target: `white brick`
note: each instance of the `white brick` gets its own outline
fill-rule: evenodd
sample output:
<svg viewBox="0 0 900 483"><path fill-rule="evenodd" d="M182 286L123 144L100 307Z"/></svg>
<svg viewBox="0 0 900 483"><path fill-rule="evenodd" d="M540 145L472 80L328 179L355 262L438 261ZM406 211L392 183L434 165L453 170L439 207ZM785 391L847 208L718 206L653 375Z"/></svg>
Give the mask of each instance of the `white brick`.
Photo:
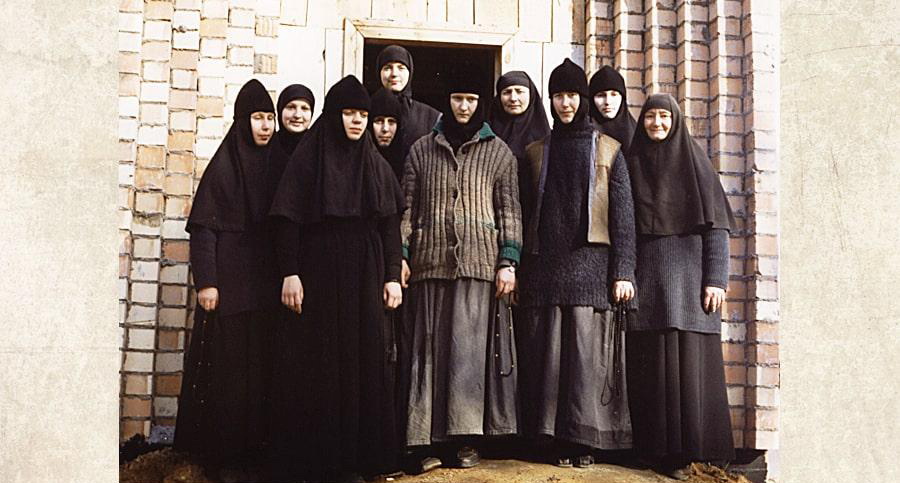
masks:
<svg viewBox="0 0 900 483"><path fill-rule="evenodd" d="M161 253L161 241L157 238L134 238L134 257L139 258L159 258Z"/></svg>
<svg viewBox="0 0 900 483"><path fill-rule="evenodd" d="M247 46L251 48L254 44L255 36L255 27L251 28L237 27L228 27L227 32L227 40L229 45Z"/></svg>
<svg viewBox="0 0 900 483"><path fill-rule="evenodd" d="M143 62L142 64L143 80L148 81L156 81L161 82L168 81L169 77L169 64L166 62Z"/></svg>
<svg viewBox="0 0 900 483"><path fill-rule="evenodd" d="M118 138L121 140L133 140L137 139L138 131L138 124L136 119L119 119L118 132Z"/></svg>
<svg viewBox="0 0 900 483"><path fill-rule="evenodd" d="M229 25L237 27L255 27L255 12L252 10L247 10L231 8L229 14Z"/></svg>
<svg viewBox="0 0 900 483"><path fill-rule="evenodd" d="M178 353L158 353L156 357L156 372L175 372L183 370L183 353Z"/></svg>
<svg viewBox="0 0 900 483"><path fill-rule="evenodd" d="M191 111L177 111L171 113L170 120L170 129L178 131L195 131L195 114Z"/></svg>
<svg viewBox="0 0 900 483"><path fill-rule="evenodd" d="M281 0L257 0L255 10L258 16L266 16L279 17L281 14Z"/></svg>
<svg viewBox="0 0 900 483"><path fill-rule="evenodd" d="M200 77L224 77L226 73L226 59L214 59L201 57L198 64L198 68L197 72Z"/></svg>
<svg viewBox="0 0 900 483"><path fill-rule="evenodd" d="M177 415L178 399L174 397L157 397L153 399L154 415L157 417L174 417Z"/></svg>
<svg viewBox="0 0 900 483"><path fill-rule="evenodd" d="M118 184L123 185L134 185L134 179L135 169L134 165L129 163L130 164L119 164L118 169ZM127 227L126 229L131 227Z"/></svg>
<svg viewBox="0 0 900 483"><path fill-rule="evenodd" d="M165 239L188 239L189 237L185 230L186 220L165 220L163 223L163 227L162 234Z"/></svg>
<svg viewBox="0 0 900 483"><path fill-rule="evenodd" d="M131 228L132 224L133 215L132 211L125 209L127 210L119 210L118 215L119 219L118 228L123 230L127 230Z"/></svg>
<svg viewBox="0 0 900 483"><path fill-rule="evenodd" d="M168 113L168 107L164 104L142 103L140 109L140 122L143 124L164 125L167 123Z"/></svg>
<svg viewBox="0 0 900 483"><path fill-rule="evenodd" d="M201 12L202 18L228 18L228 0L204 0L203 3Z"/></svg>
<svg viewBox="0 0 900 483"><path fill-rule="evenodd" d="M203 137L218 138L223 137L224 131L224 123L223 118L205 118L203 119L198 119L197 124L197 131L198 137Z"/></svg>
<svg viewBox="0 0 900 483"><path fill-rule="evenodd" d="M176 0L175 5L176 10L192 10L199 11L201 8L202 0Z"/></svg>
<svg viewBox="0 0 900 483"><path fill-rule="evenodd" d="M234 8L236 7L251 10L255 10L257 7L257 0L231 0L231 7Z"/></svg>
<svg viewBox="0 0 900 483"><path fill-rule="evenodd" d="M188 281L188 264L180 264L178 265L172 265L163 267L160 274L160 282L165 283L186 284Z"/></svg>
<svg viewBox="0 0 900 483"><path fill-rule="evenodd" d="M157 261L133 261L130 277L132 280L147 281L157 281L159 277L159 273L160 263Z"/></svg>
<svg viewBox="0 0 900 483"><path fill-rule="evenodd" d="M159 236L161 232L161 226L157 221L149 222L146 220L139 217L134 220L131 227L132 233L136 235Z"/></svg>
<svg viewBox="0 0 900 483"><path fill-rule="evenodd" d="M143 25L143 15L140 13L118 13L119 23L119 32L126 32L141 33Z"/></svg>
<svg viewBox="0 0 900 483"><path fill-rule="evenodd" d="M236 98L238 90L250 79L254 77L253 66L252 67L253 59L251 54L250 59L250 65L240 66L229 66L225 73L225 80L227 88L226 93L232 104ZM233 98L232 96L232 92L228 92L233 89Z"/></svg>
<svg viewBox="0 0 900 483"><path fill-rule="evenodd" d="M132 283L131 290L131 301L133 302L153 304L157 303L158 297L158 285L154 283L139 283ZM153 348L152 345L149 347L130 347L137 348Z"/></svg>
<svg viewBox="0 0 900 483"><path fill-rule="evenodd" d="M196 86L196 77L194 71L178 69L173 69L171 72L171 77L172 87L178 89L194 89Z"/></svg>
<svg viewBox="0 0 900 483"><path fill-rule="evenodd" d="M199 158L211 159L221 143L221 138L207 138L197 137L195 145L195 155Z"/></svg>
<svg viewBox="0 0 900 483"><path fill-rule="evenodd" d="M130 96L128 97L119 97L119 116L127 118L137 118L139 114L139 101L137 97Z"/></svg>
<svg viewBox="0 0 900 483"><path fill-rule="evenodd" d="M266 37L256 36L254 44L254 54L269 54L278 55L278 39L274 37Z"/></svg>
<svg viewBox="0 0 900 483"><path fill-rule="evenodd" d="M173 29L195 30L199 30L200 24L200 11L184 10L175 10L173 18Z"/></svg>
<svg viewBox="0 0 900 483"><path fill-rule="evenodd" d="M128 329L128 348L133 349L154 349L155 345L155 330L151 329Z"/></svg>
<svg viewBox="0 0 900 483"><path fill-rule="evenodd" d="M141 33L123 32L118 32L118 50L124 52L141 52Z"/></svg>
<svg viewBox="0 0 900 483"><path fill-rule="evenodd" d="M225 80L221 77L201 77L199 80L199 92L200 96L221 97L225 95Z"/></svg>
<svg viewBox="0 0 900 483"><path fill-rule="evenodd" d="M154 355L152 352L133 352L127 351L125 354L125 360L123 366L123 371L134 372L152 372ZM129 311L129 321L132 321L131 316L136 306L132 306L132 311ZM143 309L146 307L141 307L139 308Z"/></svg>
<svg viewBox="0 0 900 483"><path fill-rule="evenodd" d="M117 281L117 286L119 294L119 300L127 300L128 296L128 282L127 278L119 278Z"/></svg>
<svg viewBox="0 0 900 483"><path fill-rule="evenodd" d="M173 48L185 50L199 50L200 35L199 31L193 30L194 31L178 32L174 32L173 37Z"/></svg>
<svg viewBox="0 0 900 483"><path fill-rule="evenodd" d="M200 55L204 57L211 57L220 58L225 57L227 51L225 39L213 38L202 38L200 45Z"/></svg>
<svg viewBox="0 0 900 483"><path fill-rule="evenodd" d="M137 140L139 144L146 145L165 146L167 142L168 130L166 126L143 125L139 127Z"/></svg>
<svg viewBox="0 0 900 483"><path fill-rule="evenodd" d="M172 31L172 24L168 21L160 21L155 20L151 21L146 21L144 25L144 40L152 40L167 41L171 39Z"/></svg>
<svg viewBox="0 0 900 483"><path fill-rule="evenodd" d="M140 100L146 102L159 102L164 103L168 102L169 94L169 84L166 82L142 82L141 85Z"/></svg>

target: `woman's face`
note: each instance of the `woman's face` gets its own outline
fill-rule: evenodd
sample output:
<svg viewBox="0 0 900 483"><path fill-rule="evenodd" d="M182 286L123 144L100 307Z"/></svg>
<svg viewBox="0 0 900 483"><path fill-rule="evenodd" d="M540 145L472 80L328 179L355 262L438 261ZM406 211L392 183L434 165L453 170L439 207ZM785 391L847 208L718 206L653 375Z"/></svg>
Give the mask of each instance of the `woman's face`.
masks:
<svg viewBox="0 0 900 483"><path fill-rule="evenodd" d="M251 131L254 143L258 146L266 146L274 133L275 125L275 116L274 112L257 111L250 114L250 121Z"/></svg>
<svg viewBox="0 0 900 483"><path fill-rule="evenodd" d="M519 85L512 85L503 89L500 94L500 98L501 104L505 112L511 115L516 116L522 114L528 109L530 102L530 90L527 86Z"/></svg>
<svg viewBox="0 0 900 483"><path fill-rule="evenodd" d="M381 147L386 147L390 145L397 131L397 122L395 118L390 116L378 116L373 121L373 129L377 144Z"/></svg>
<svg viewBox="0 0 900 483"><path fill-rule="evenodd" d="M304 99L295 99L287 104L282 111L282 124L286 130L292 133L297 133L305 131L309 126L312 115L312 111L309 103Z"/></svg>
<svg viewBox="0 0 900 483"><path fill-rule="evenodd" d="M450 98L450 104L451 110L456 120L460 124L467 124L476 110L479 102L479 95L472 93L451 93Z"/></svg>
<svg viewBox="0 0 900 483"><path fill-rule="evenodd" d="M409 81L410 72L406 65L400 62L387 62L381 69L380 73L382 85L394 92L399 92L403 90Z"/></svg>
<svg viewBox="0 0 900 483"><path fill-rule="evenodd" d="M666 139L672 127L672 113L666 109L654 108L646 111L643 117L643 126L648 136L651 140L659 142Z"/></svg>
<svg viewBox="0 0 900 483"><path fill-rule="evenodd" d="M618 91L614 90L598 91L594 97L594 102L598 110L602 116L608 119L612 119L615 118L622 104L622 96Z"/></svg>
<svg viewBox="0 0 900 483"><path fill-rule="evenodd" d="M572 122L578 110L580 103L580 95L576 92L571 92L565 91L553 94L552 99L553 107L559 118L565 125Z"/></svg>
<svg viewBox="0 0 900 483"><path fill-rule="evenodd" d="M342 109L342 119L345 132L346 135L349 140L354 141L359 140L365 131L367 125L368 115L367 111L356 109Z"/></svg>

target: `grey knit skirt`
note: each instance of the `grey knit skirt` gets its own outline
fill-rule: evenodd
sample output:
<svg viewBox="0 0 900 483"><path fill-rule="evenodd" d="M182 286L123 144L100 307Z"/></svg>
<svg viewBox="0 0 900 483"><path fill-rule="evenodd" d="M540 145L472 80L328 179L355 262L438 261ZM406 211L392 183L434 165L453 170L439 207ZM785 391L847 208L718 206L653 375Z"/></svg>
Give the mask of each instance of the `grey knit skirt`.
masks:
<svg viewBox="0 0 900 483"><path fill-rule="evenodd" d="M519 311L523 316L516 321L519 352L519 371L523 434L530 436L547 436L600 449L624 449L632 446L632 433L625 381L624 370L617 377L610 367L612 354L611 336L619 337L624 347L624 333L612 334L611 311L595 312L593 307L579 306L543 306L526 308ZM624 368L624 354L620 354L622 366Z"/></svg>
<svg viewBox="0 0 900 483"><path fill-rule="evenodd" d="M407 433L407 445L423 445L449 440L451 436L516 434L517 430L516 395L516 371L513 365L515 347L506 309L499 310L492 282L471 279L427 280L413 283L409 289L412 329L410 387Z"/></svg>

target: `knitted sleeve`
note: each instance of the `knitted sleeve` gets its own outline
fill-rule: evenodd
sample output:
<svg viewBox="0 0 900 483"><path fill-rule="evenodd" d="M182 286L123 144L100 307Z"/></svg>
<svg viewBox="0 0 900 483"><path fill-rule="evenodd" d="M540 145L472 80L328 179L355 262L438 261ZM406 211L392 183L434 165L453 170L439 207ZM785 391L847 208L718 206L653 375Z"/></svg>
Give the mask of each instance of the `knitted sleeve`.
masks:
<svg viewBox="0 0 900 483"><path fill-rule="evenodd" d="M190 240L189 244L191 268L194 281L194 285L198 290L204 288L217 286L216 248L217 242L217 236L216 232L209 228L199 225L192 228Z"/></svg>
<svg viewBox="0 0 900 483"><path fill-rule="evenodd" d="M723 229L710 229L702 234L703 256L703 286L712 286L724 289L727 289L728 282L729 248L729 235L727 230Z"/></svg>
<svg viewBox="0 0 900 483"><path fill-rule="evenodd" d="M499 174L494 183L493 198L495 217L499 231L499 242L500 249L497 263L504 259L519 263L522 244L522 216L519 198L518 176L516 158L505 144L498 152L500 165Z"/></svg>
<svg viewBox="0 0 900 483"><path fill-rule="evenodd" d="M610 276L611 280L625 280L634 282L636 259L636 244L634 209L629 173L621 150L617 155L612 167L609 183L609 217L611 245Z"/></svg>
<svg viewBox="0 0 900 483"><path fill-rule="evenodd" d="M416 219L418 210L416 200L418 195L419 187L417 171L418 161L420 150L420 143L416 142L412 147L404 164L404 171L402 183L407 209L403 213L400 226L401 244L401 254L404 259L409 259L409 238L412 232L412 220Z"/></svg>

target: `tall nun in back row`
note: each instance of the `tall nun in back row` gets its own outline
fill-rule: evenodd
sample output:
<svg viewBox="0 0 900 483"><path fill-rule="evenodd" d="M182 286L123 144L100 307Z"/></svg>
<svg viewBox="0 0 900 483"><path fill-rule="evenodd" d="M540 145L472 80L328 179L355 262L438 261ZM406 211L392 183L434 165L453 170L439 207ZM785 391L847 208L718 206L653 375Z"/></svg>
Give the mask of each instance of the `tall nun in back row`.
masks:
<svg viewBox="0 0 900 483"><path fill-rule="evenodd" d="M276 376L279 390L275 395L273 447L275 477L282 480L305 479L316 481L362 481L360 477L389 472L395 468L398 444L394 419L394 397L386 366L389 357L385 350L385 308L394 309L401 303L400 272L400 217L403 211L403 195L391 168L375 148L367 128L370 99L361 83L352 74L333 85L326 96L322 114L292 154L269 213L280 220L277 238L279 265L283 279L281 300L294 312L276 335Z"/></svg>
<svg viewBox="0 0 900 483"><path fill-rule="evenodd" d="M234 121L203 175L193 202L187 226L190 235L190 255L194 284L198 290L196 311L179 402L175 442L178 449L202 456L207 465L224 473L250 469L261 461L266 440L269 358L272 319L278 306L280 281L272 254L266 217L271 194L267 192L267 153L275 125L275 110L268 92L258 80L251 80L241 88L234 105Z"/></svg>
<svg viewBox="0 0 900 483"><path fill-rule="evenodd" d="M612 67L605 65L591 77L589 87L591 117L595 127L601 132L617 140L622 146L622 152L627 154L635 130L636 122L628 109L627 96L627 91L623 77Z"/></svg>
<svg viewBox="0 0 900 483"><path fill-rule="evenodd" d="M614 349L623 345L624 333L613 324L612 304L634 298L635 241L633 203L627 165L616 139L597 133L590 125L588 87L584 71L568 58L552 71L549 81L554 123L551 135L526 147L533 183L524 188L535 207L526 226L519 304L522 316L517 322L520 355L520 396L524 433L533 437L552 437L556 447L551 462L563 467L592 465L594 449L615 450L632 447L631 427L625 393L614 389L624 387L624 372L614 370L624 364L624 355Z"/></svg>
<svg viewBox="0 0 900 483"><path fill-rule="evenodd" d="M522 188L530 183L530 172L527 167L525 149L530 143L542 139L550 133L550 128L539 91L526 73L522 71L511 71L501 76L496 83L496 95L491 105L488 120L493 131L506 143L517 159L517 167L523 218L527 220L530 213L530 207L527 206L525 192Z"/></svg>
<svg viewBox="0 0 900 483"><path fill-rule="evenodd" d="M630 322L626 339L627 383L634 433L635 448L640 455L655 461L661 471L673 478L686 479L685 465L697 461L723 462L735 458L726 392L720 336L722 308L728 281L729 255L729 232L733 226L733 216L718 176L703 149L691 136L677 102L669 94L653 94L644 104L640 116L641 125L636 132L628 158L636 209L638 317Z"/></svg>
<svg viewBox="0 0 900 483"><path fill-rule="evenodd" d="M392 92L400 102L401 114L405 127L401 140L400 149L401 157L405 159L412 144L421 137L430 133L440 115L439 111L428 105L413 99L412 81L415 69L412 56L409 51L398 45L389 45L380 52L376 60L382 86Z"/></svg>

